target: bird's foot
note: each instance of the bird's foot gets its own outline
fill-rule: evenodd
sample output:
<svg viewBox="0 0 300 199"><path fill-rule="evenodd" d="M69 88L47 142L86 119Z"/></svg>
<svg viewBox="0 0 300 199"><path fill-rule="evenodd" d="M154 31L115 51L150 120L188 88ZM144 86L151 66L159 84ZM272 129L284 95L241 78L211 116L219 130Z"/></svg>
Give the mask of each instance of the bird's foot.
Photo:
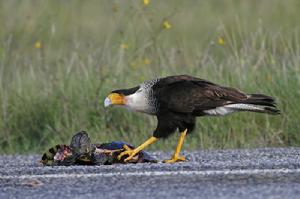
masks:
<svg viewBox="0 0 300 199"><path fill-rule="evenodd" d="M163 163L172 163L185 161L185 157L183 156L173 155L171 159L164 160Z"/></svg>
<svg viewBox="0 0 300 199"><path fill-rule="evenodd" d="M118 160L121 160L122 157L127 155L128 157L125 159L123 160L126 162L130 161L138 152L137 152L133 149L132 149L126 145L125 145L122 147L126 150L122 152L118 155L117 159L118 157Z"/></svg>

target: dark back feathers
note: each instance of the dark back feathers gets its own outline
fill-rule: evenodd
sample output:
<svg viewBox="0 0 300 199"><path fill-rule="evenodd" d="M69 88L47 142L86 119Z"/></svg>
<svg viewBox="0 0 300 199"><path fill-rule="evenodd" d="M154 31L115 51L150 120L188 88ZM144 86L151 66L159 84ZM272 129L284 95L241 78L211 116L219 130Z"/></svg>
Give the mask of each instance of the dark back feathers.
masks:
<svg viewBox="0 0 300 199"><path fill-rule="evenodd" d="M184 113L192 113L215 108L220 106L245 100L247 97L247 95L240 91L236 89L227 87L220 86L211 82L197 78L185 75L179 76L171 76L164 78L155 85L153 87L160 109L166 109L169 111Z"/></svg>

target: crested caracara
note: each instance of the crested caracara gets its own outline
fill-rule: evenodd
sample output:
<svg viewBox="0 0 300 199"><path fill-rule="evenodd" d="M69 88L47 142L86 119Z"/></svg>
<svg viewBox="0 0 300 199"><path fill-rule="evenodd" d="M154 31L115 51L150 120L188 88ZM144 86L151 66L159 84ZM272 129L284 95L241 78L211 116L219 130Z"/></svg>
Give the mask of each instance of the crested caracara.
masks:
<svg viewBox="0 0 300 199"><path fill-rule="evenodd" d="M157 117L157 126L152 137L133 150L126 147L127 150L120 154L118 158L128 155L125 161L129 160L133 157L140 151L160 138L165 138L176 131L178 129L181 133L179 141L174 154L171 159L164 161L169 163L179 161L184 161L185 157L179 155L185 135L193 131L195 124L196 117L201 116L223 116L235 112L246 111L273 114L279 114L275 101L272 97L261 94L246 94L236 89L222 86L216 84L199 78L185 75L171 76L147 81L135 87L127 89L114 90L108 95L104 102L105 107L112 105L120 105L126 107L131 110L146 113Z"/></svg>

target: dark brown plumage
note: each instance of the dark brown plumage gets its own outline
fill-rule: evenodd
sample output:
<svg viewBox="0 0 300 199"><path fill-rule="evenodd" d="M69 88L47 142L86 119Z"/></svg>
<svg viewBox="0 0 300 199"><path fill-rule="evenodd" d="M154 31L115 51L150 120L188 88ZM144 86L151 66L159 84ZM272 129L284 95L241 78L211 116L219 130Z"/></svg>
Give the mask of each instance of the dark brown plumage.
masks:
<svg viewBox="0 0 300 199"><path fill-rule="evenodd" d="M195 117L200 116L216 115L220 116L239 111L248 111L274 114L278 114L279 112L275 107L275 102L273 98L262 94L252 94L248 95L236 89L228 87L221 86L205 80L194 77L183 75L179 76L172 76L161 79L155 84L153 85L152 89L154 92L154 98L157 100L158 110L156 114L158 119L158 125L153 136L164 137L175 131L177 126L181 132L187 127L189 133L193 130L195 123ZM235 104L240 104L240 106L228 108L228 112L224 111L214 112L213 110L219 107L223 107L227 105L233 105ZM242 107L243 105L251 105L249 106Z"/></svg>
<svg viewBox="0 0 300 199"><path fill-rule="evenodd" d="M181 133L187 129L187 133L192 132L195 126L196 117L203 116L222 116L234 112L247 111L272 114L279 114L275 101L272 97L261 94L247 94L234 88L221 86L203 79L186 75L180 75L178 76L171 76L147 81L140 85L134 88L117 90L113 91L105 101L106 106L113 104L124 105L130 109L136 111L147 113L152 115L156 115L158 122L157 127L152 135L156 138L164 138L173 133L178 129Z"/></svg>

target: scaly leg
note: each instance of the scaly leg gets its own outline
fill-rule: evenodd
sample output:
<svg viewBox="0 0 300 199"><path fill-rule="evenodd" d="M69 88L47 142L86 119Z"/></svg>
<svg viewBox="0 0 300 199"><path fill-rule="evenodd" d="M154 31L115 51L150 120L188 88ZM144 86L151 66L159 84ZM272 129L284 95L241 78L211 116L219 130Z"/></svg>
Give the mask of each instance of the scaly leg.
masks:
<svg viewBox="0 0 300 199"><path fill-rule="evenodd" d="M124 146L125 151L119 154L117 158L120 160L124 155L128 155L128 156L124 161L126 162L133 158L136 154L145 148L153 143L159 139L153 136L151 137L142 144L136 148L134 149L132 149L125 145Z"/></svg>
<svg viewBox="0 0 300 199"><path fill-rule="evenodd" d="M181 161L185 161L185 157L183 156L179 156L180 150L181 152L182 145L186 135L187 131L187 129L186 129L182 132L181 133L180 138L178 142L178 144L174 153L171 159L164 160L163 162L166 163L173 163Z"/></svg>

